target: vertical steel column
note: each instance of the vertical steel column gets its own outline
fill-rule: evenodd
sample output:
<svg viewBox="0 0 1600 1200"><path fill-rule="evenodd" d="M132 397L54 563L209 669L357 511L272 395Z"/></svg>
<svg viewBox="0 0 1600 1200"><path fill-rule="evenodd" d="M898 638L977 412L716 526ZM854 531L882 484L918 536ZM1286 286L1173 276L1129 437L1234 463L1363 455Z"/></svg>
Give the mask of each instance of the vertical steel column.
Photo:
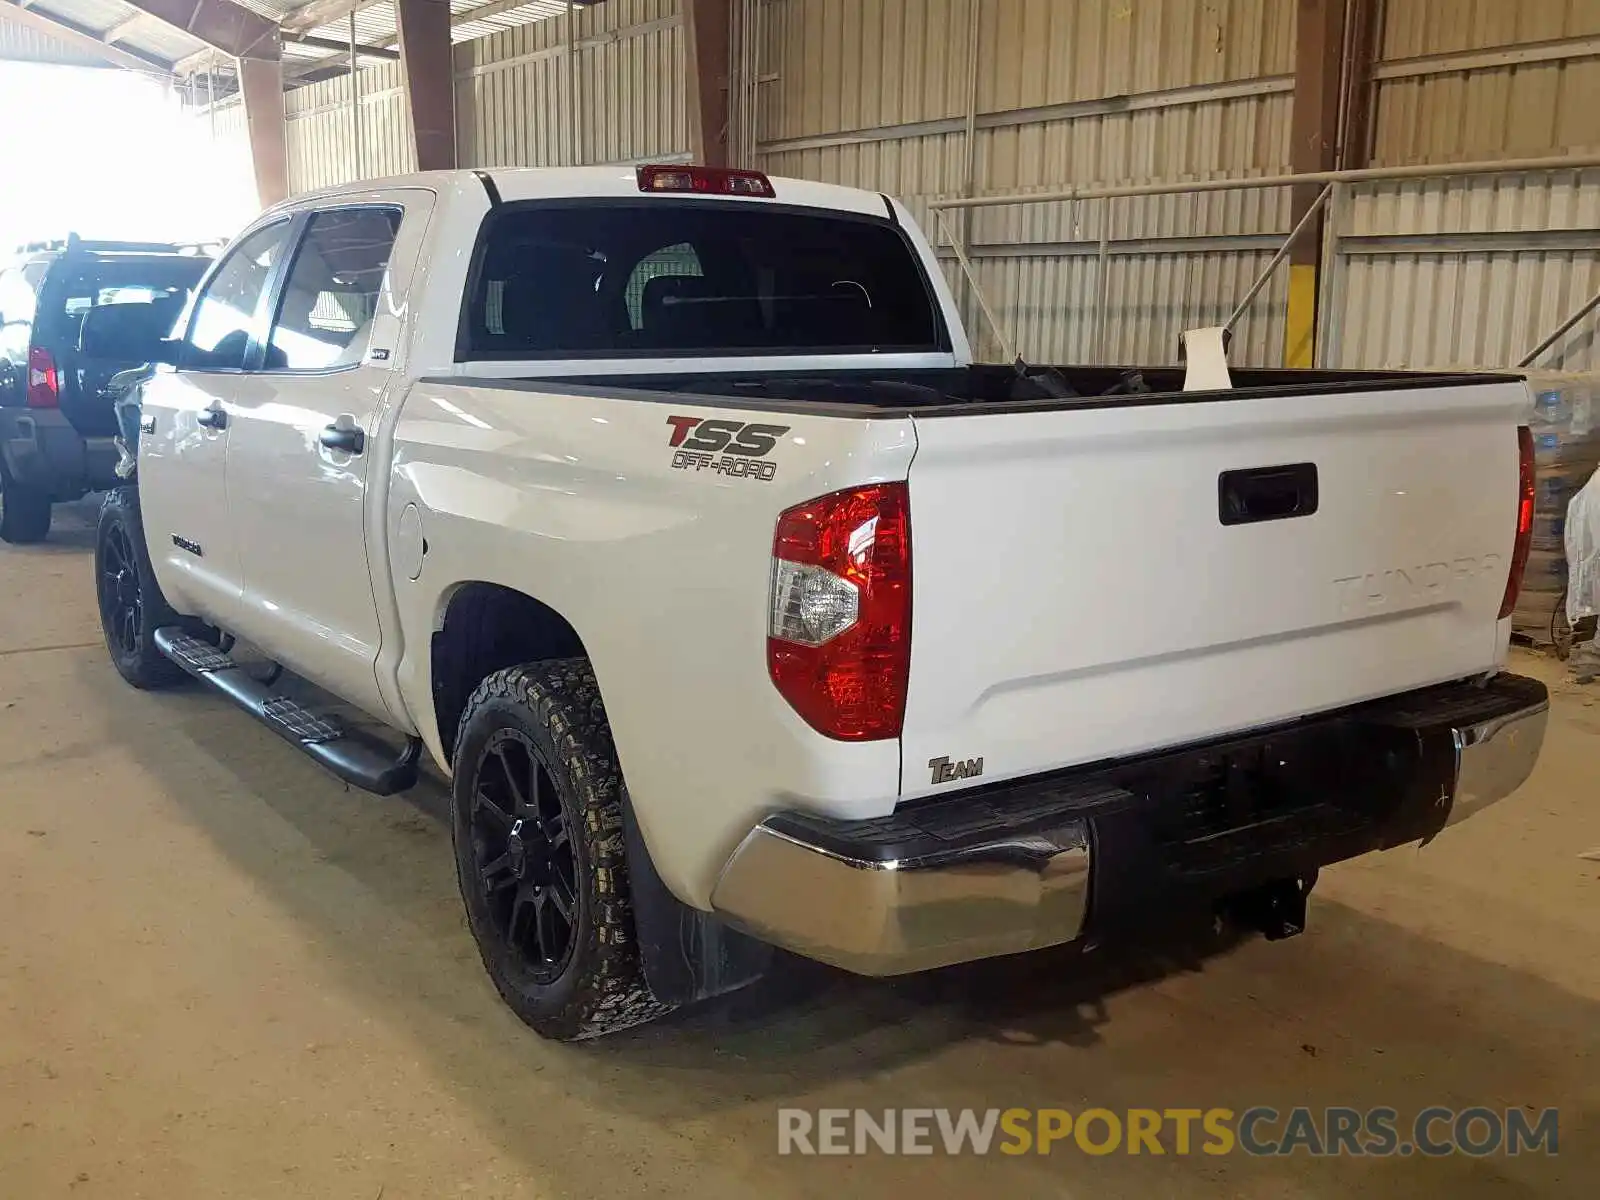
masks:
<svg viewBox="0 0 1600 1200"><path fill-rule="evenodd" d="M353 9L348 15L349 64L348 78L350 91L350 115L352 158L355 179L363 178L361 125L359 83L357 71L357 36L356 15Z"/></svg>
<svg viewBox="0 0 1600 1200"><path fill-rule="evenodd" d="M458 164L458 150L450 11L444 0L396 0L395 7L411 140L418 171L454 169Z"/></svg>
<svg viewBox="0 0 1600 1200"><path fill-rule="evenodd" d="M566 21L568 70L567 75L569 131L571 165L581 165L583 160L581 141L581 126L579 116L579 76L577 56L575 7L574 0L567 0Z"/></svg>
<svg viewBox="0 0 1600 1200"><path fill-rule="evenodd" d="M960 195L967 199L975 194L977 179L976 125L980 70L979 41L982 0L967 0L968 19L967 44L966 119L963 144L964 160ZM963 250L970 247L976 217L971 209L963 209L960 215L959 227L951 235L959 239ZM966 281L961 294L963 317L968 329L974 328L971 310L977 287L976 278Z"/></svg>
<svg viewBox="0 0 1600 1200"><path fill-rule="evenodd" d="M1337 158L1338 169L1358 169L1370 165L1373 133L1374 82L1372 72L1377 56L1377 48L1382 26L1384 0L1346 0L1345 29Z"/></svg>
<svg viewBox="0 0 1600 1200"><path fill-rule="evenodd" d="M731 94L736 82L729 65L735 58L732 52L732 0L685 0L682 26L691 152L697 162L716 167L728 166L736 158L743 158L743 147L733 147L730 135L730 110L736 103L743 119L751 120L743 95L736 98ZM748 36L753 34L751 8L747 4L738 27ZM749 84L740 71L736 83L743 88Z"/></svg>
<svg viewBox="0 0 1600 1200"><path fill-rule="evenodd" d="M1337 181L1330 184L1323 222L1323 234L1317 303L1317 339L1314 365L1324 368L1342 367L1342 340L1348 285L1348 261L1341 248L1342 233L1348 212L1351 185Z"/></svg>
<svg viewBox="0 0 1600 1200"><path fill-rule="evenodd" d="M285 107L282 83L281 59L248 58L236 60L258 196L264 208L288 197L288 174Z"/></svg>
<svg viewBox="0 0 1600 1200"><path fill-rule="evenodd" d="M1100 204L1101 225L1097 257L1097 294L1095 316L1095 337L1094 348L1096 360L1103 363L1109 357L1109 251L1111 216L1111 200L1105 197Z"/></svg>
<svg viewBox="0 0 1600 1200"><path fill-rule="evenodd" d="M1296 57L1291 162L1296 174L1329 171L1336 167L1345 40L1344 33L1346 0L1299 0L1297 7ZM1320 228L1317 236L1300 241L1291 249L1289 292L1283 365L1306 368L1314 362ZM1319 189L1313 184L1297 184L1292 191L1290 226L1297 226L1316 201Z"/></svg>

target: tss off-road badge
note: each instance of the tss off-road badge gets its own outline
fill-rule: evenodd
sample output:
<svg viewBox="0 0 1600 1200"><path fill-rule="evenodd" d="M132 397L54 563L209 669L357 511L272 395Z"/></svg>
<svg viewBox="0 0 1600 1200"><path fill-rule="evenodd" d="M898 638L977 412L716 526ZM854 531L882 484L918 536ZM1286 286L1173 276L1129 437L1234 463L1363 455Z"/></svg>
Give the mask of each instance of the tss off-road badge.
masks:
<svg viewBox="0 0 1600 1200"><path fill-rule="evenodd" d="M775 449L779 440L792 427L758 424L747 424L740 421L669 415L666 422L673 428L668 445L676 450L671 464L674 469L717 472L727 477L772 481L776 476L777 463L759 461Z"/></svg>

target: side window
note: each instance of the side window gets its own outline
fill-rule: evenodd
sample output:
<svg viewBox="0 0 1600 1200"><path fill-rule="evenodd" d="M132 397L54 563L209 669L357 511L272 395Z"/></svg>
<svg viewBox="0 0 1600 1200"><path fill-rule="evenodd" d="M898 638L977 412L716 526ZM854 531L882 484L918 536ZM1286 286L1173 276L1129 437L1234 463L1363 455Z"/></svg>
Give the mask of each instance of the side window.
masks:
<svg viewBox="0 0 1600 1200"><path fill-rule="evenodd" d="M284 251L290 221L284 220L255 231L232 248L196 305L182 356L181 367L205 370L236 370L244 368L257 307L272 271Z"/></svg>
<svg viewBox="0 0 1600 1200"><path fill-rule="evenodd" d="M313 217L295 256L271 332L264 367L268 370L333 370L361 363L403 213L393 208L360 208L322 212Z"/></svg>
<svg viewBox="0 0 1600 1200"><path fill-rule="evenodd" d="M652 280L665 277L703 277L704 273L698 256L693 246L685 242L659 249L643 258L635 267L626 285L625 298L632 330L638 331L644 327L644 300L648 286Z"/></svg>

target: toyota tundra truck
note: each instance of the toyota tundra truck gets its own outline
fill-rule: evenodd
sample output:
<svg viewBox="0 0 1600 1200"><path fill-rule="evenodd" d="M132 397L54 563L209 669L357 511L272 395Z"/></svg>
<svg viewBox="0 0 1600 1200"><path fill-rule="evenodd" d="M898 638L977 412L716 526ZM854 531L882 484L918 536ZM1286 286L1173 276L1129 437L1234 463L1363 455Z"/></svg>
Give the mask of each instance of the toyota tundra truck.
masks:
<svg viewBox="0 0 1600 1200"><path fill-rule="evenodd" d="M669 166L430 173L304 194L262 214L210 270L132 401L132 480L105 501L96 542L98 600L112 663L137 688L198 678L352 786L388 795L416 784L424 753L451 783L454 853L469 926L494 985L519 1016L547 1038L591 1038L750 982L782 950L876 977L1122 934L1173 912L1229 912L1270 937L1298 933L1319 867L1373 850L1426 840L1519 787L1536 762L1547 718L1546 688L1503 670L1534 505L1528 393L1520 377L1234 369L1220 388L1172 367L977 364L934 250L901 202L880 194L747 172ZM85 345L115 360L117 330L89 313Z"/></svg>

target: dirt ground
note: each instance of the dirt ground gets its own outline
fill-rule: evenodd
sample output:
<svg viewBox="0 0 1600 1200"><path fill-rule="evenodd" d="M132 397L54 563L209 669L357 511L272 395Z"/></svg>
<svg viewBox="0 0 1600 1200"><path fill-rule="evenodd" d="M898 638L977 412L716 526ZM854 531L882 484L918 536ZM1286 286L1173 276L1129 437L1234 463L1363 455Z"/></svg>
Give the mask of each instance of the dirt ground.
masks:
<svg viewBox="0 0 1600 1200"><path fill-rule="evenodd" d="M429 1200L440 1197L838 1197L871 1195L1061 1197L1595 1196L1600 1173L1600 863L1579 856L1600 844L1600 689L1559 686L1550 737L1538 774L1522 792L1421 850L1407 848L1326 871L1303 938L1079 958L1052 952L884 984L797 964L757 988L640 1032L577 1048L544 1044L514 1020L489 987L463 923L438 790L386 801L347 791L234 710L194 689L149 696L125 688L106 661L93 609L88 506L63 513L51 544L27 551L0 546L0 1200L273 1197ZM778 1157L779 1107L1252 1107L1389 1105L1409 1115L1428 1105L1561 1107L1559 1156L1344 1159L1087 1155L1069 1148L1045 1157ZM1559 683L1558 664L1526 657L1517 665Z"/></svg>

